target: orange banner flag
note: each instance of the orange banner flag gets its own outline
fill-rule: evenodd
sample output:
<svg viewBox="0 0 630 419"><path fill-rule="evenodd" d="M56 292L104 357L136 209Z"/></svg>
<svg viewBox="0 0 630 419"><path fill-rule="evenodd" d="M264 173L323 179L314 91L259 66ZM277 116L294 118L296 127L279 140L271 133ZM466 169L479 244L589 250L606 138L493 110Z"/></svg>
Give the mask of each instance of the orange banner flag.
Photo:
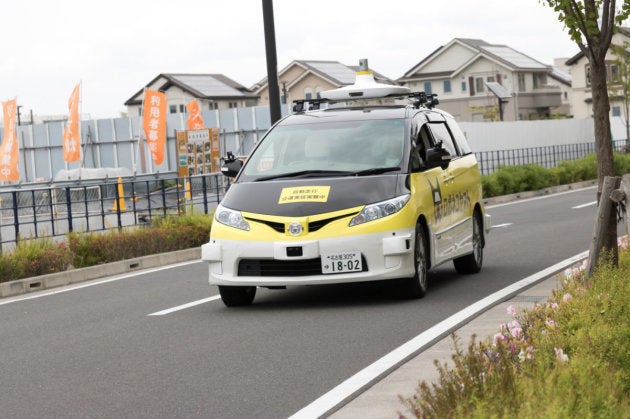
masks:
<svg viewBox="0 0 630 419"><path fill-rule="evenodd" d="M63 149L63 157L66 162L74 162L80 160L80 147L81 141L80 137L79 116L80 83L78 83L73 90L68 101L69 114L67 123L64 130L62 143Z"/></svg>
<svg viewBox="0 0 630 419"><path fill-rule="evenodd" d="M16 114L17 110L16 99L2 102L3 107L4 125L4 133L3 140L0 146L0 180L9 181L18 181L20 176L18 166L19 159L17 138L15 125L16 123Z"/></svg>
<svg viewBox="0 0 630 419"><path fill-rule="evenodd" d="M164 157L166 142L166 108L167 102L164 94L158 91L146 89L145 92L143 107L143 128L145 133L145 137L151 153L153 160L156 165L162 164Z"/></svg>
<svg viewBox="0 0 630 419"><path fill-rule="evenodd" d="M187 123L189 130L197 130L205 128L203 119L201 115L199 104L196 100L193 100L186 105L189 115L187 119Z"/></svg>

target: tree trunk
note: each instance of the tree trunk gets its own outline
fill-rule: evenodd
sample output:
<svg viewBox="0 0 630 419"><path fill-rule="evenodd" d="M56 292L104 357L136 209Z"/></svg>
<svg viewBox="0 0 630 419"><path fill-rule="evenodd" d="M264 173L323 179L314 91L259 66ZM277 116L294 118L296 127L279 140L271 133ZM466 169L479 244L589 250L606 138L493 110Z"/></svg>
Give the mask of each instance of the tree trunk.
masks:
<svg viewBox="0 0 630 419"><path fill-rule="evenodd" d="M595 145L597 157L598 187L598 201L600 200L604 178L608 176L612 177L615 175L614 170L614 163L609 111L610 113L610 105L608 95L606 79L606 69L605 60L590 60L591 70L591 84L593 103L595 138ZM611 252L611 260L614 266L618 265L617 246L616 221L616 214L611 211L607 225L610 227L606 233L606 237L603 243L603 247ZM609 197L603 197L605 200Z"/></svg>

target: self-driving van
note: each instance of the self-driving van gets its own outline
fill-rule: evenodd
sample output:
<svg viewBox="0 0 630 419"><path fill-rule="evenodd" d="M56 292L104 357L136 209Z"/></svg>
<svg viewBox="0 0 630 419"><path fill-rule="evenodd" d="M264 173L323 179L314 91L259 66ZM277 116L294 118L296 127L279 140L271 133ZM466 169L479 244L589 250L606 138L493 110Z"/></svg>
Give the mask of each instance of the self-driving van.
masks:
<svg viewBox="0 0 630 419"><path fill-rule="evenodd" d="M435 108L436 95L409 92L405 87L376 84L369 69L358 73L355 85L322 93L322 100L294 102L294 113L277 122L259 142L244 163L231 157L224 160L223 173L234 180L215 212L209 243L202 245L202 259L209 263L209 284L217 285L223 302L229 307L253 303L257 287L282 288L294 285L313 285L402 279L391 283L413 299L426 295L428 270L450 260L459 274L479 273L482 265L485 240L490 224L483 205L480 175L476 159L453 117ZM362 105L347 101L358 98L363 100ZM368 104L380 99L388 104ZM344 102L345 106L332 105L333 101Z"/></svg>

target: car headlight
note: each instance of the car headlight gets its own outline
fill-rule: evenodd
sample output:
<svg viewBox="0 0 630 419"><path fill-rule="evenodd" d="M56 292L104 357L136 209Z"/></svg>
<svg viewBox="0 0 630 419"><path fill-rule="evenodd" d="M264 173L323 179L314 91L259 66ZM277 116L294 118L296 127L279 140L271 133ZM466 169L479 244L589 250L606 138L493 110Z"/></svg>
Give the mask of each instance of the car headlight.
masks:
<svg viewBox="0 0 630 419"><path fill-rule="evenodd" d="M367 205L363 209L360 214L352 218L348 226L354 226L385 217L400 211L409 200L411 195L407 194L389 200Z"/></svg>
<svg viewBox="0 0 630 419"><path fill-rule="evenodd" d="M223 224L239 229L249 231L250 227L248 223L244 219L239 211L232 210L222 206L223 205L218 205L215 212L215 220Z"/></svg>

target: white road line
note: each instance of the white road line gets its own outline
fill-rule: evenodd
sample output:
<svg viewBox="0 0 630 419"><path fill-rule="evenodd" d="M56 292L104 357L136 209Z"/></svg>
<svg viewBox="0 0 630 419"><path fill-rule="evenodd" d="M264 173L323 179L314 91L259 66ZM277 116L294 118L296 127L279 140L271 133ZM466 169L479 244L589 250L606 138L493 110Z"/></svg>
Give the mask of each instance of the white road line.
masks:
<svg viewBox="0 0 630 419"><path fill-rule="evenodd" d="M522 290L530 287L560 272L584 259L588 256L588 250L523 279L480 300L439 323L407 342L343 382L290 417L290 419L320 418L328 415L369 387L374 383L427 348L434 343L493 306L517 294Z"/></svg>
<svg viewBox="0 0 630 419"><path fill-rule="evenodd" d="M57 294L63 293L85 288L104 284L151 273L180 267L201 262L198 260L193 260L159 267L141 270L136 272L118 275L113 277L101 280L94 280L78 285L72 285L60 288L50 291L43 291L31 294L25 296L11 297L6 300L0 300L0 305L4 305L21 301L35 299Z"/></svg>
<svg viewBox="0 0 630 419"><path fill-rule="evenodd" d="M597 201L594 201L580 205L572 207L572 209L579 209L584 208L590 206L596 205L597 203Z"/></svg>
<svg viewBox="0 0 630 419"><path fill-rule="evenodd" d="M153 313L147 315L149 316L159 316L169 314L178 311L182 310L212 301L220 299L220 295L216 295L211 297L200 300L195 301L178 306L167 309Z"/></svg>
<svg viewBox="0 0 630 419"><path fill-rule="evenodd" d="M513 225L513 223L502 223L504 224L492 225L491 228L502 228L507 227Z"/></svg>

